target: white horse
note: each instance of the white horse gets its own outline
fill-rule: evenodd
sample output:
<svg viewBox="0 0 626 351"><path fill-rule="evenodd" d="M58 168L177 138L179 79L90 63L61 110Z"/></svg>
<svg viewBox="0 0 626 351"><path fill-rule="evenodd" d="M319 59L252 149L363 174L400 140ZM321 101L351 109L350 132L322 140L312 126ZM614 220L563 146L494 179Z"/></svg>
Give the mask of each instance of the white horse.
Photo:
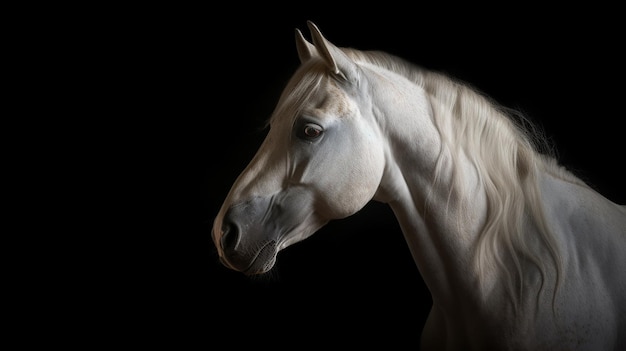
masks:
<svg viewBox="0 0 626 351"><path fill-rule="evenodd" d="M353 215L372 200L388 203L398 220L414 260L432 296L433 305L421 337L422 350L626 350L626 207L613 203L557 164L555 157L539 147L529 123L464 84L438 73L422 69L386 53L339 48L326 40L316 26L309 21L312 43L296 29L296 45L301 64L284 89L270 120L269 133L252 160L233 185L214 222L212 236L223 265L249 275L266 273L273 267L279 251L312 235L329 221Z"/></svg>

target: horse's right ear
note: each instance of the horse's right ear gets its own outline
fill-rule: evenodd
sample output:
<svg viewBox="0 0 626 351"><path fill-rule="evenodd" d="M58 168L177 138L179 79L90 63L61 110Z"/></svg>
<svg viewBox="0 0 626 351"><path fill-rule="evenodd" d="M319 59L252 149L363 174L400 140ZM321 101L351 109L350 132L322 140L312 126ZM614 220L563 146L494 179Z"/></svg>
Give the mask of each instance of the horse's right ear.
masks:
<svg viewBox="0 0 626 351"><path fill-rule="evenodd" d="M301 31L296 28L296 46L299 59L302 64L307 61L317 54L315 47L305 39Z"/></svg>
<svg viewBox="0 0 626 351"><path fill-rule="evenodd" d="M315 55L318 55L324 62L332 75L339 80L354 83L358 78L358 69L355 63L339 48L324 38L324 37L316 25L312 21L307 21L307 24L311 32L312 40L312 44L308 44L314 47ZM309 47L309 53L311 50Z"/></svg>

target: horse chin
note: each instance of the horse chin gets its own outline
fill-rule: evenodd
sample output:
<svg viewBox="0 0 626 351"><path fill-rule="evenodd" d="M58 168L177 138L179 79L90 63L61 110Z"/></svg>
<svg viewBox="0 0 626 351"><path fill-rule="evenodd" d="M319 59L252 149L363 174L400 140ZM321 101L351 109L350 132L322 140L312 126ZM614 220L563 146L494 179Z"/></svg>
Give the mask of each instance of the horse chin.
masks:
<svg viewBox="0 0 626 351"><path fill-rule="evenodd" d="M247 275L258 275L266 273L274 267L278 251L276 241L272 240L263 245L250 260L248 259L245 260L241 257L231 257L227 259L224 257L221 258L223 264L228 267L234 270L239 271Z"/></svg>
<svg viewBox="0 0 626 351"><path fill-rule="evenodd" d="M276 262L276 256L273 256L272 258L266 261L262 262L261 263L259 259L255 260L252 264L247 270L243 271L244 274L249 275L260 275L269 272L274 266Z"/></svg>

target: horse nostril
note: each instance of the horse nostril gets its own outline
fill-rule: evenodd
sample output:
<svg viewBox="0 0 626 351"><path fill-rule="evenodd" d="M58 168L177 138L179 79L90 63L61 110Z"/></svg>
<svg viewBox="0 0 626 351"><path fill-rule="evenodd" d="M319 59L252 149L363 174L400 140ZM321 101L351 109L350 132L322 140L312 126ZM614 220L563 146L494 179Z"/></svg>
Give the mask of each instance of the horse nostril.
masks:
<svg viewBox="0 0 626 351"><path fill-rule="evenodd" d="M238 228L235 224L229 223L223 223L222 230L221 245L224 251L234 251L239 243L240 237Z"/></svg>

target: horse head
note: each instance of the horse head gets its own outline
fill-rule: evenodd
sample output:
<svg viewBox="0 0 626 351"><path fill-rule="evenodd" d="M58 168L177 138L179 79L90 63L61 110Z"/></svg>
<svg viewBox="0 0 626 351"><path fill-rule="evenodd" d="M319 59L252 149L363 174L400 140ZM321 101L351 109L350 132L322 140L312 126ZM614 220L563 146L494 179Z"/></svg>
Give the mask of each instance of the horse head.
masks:
<svg viewBox="0 0 626 351"><path fill-rule="evenodd" d="M315 25L309 22L313 43L309 43L296 28L296 48L301 64L284 89L270 120L268 133L254 157L236 180L226 198L214 222L212 236L222 263L229 268L248 274L260 274L269 271L274 265L279 251L310 236L331 220L350 216L365 206L374 196L381 180L384 167L384 150L380 142L381 134L372 114L365 80L361 79L360 68L342 50L325 39Z"/></svg>

